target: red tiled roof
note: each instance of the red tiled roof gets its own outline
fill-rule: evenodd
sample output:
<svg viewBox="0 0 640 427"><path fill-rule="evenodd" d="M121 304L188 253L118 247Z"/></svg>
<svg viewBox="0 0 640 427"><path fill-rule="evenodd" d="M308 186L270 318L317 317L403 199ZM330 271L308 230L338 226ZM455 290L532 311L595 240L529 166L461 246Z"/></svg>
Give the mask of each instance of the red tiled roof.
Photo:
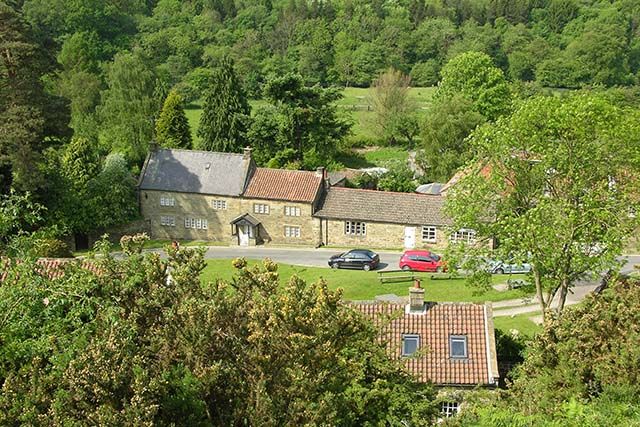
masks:
<svg viewBox="0 0 640 427"><path fill-rule="evenodd" d="M93 263L89 261L70 258L41 258L36 261L37 266L37 272L41 275L45 275L51 279L57 279L64 276L64 266L70 263L78 263L83 268L94 273L98 273L98 267ZM13 262L21 262L7 258L0 260L0 282L6 280L9 264Z"/></svg>
<svg viewBox="0 0 640 427"><path fill-rule="evenodd" d="M315 172L261 168L257 168L254 173L244 193L244 197L312 203L321 187L322 177L318 176Z"/></svg>
<svg viewBox="0 0 640 427"><path fill-rule="evenodd" d="M457 385L461 386L496 385L498 376L492 322L487 326L485 309L491 317L490 310L483 305L466 303L427 303L425 314L405 314L405 305L384 303L352 303L351 306L371 318L378 325L383 319L392 314L398 315L387 326L383 327L382 339L386 342L393 357L402 358L402 334L416 334L420 336L420 350L424 352L422 356L413 358L409 357L405 359L405 366L419 381L432 382L437 385ZM449 335L467 335L468 359L450 359Z"/></svg>

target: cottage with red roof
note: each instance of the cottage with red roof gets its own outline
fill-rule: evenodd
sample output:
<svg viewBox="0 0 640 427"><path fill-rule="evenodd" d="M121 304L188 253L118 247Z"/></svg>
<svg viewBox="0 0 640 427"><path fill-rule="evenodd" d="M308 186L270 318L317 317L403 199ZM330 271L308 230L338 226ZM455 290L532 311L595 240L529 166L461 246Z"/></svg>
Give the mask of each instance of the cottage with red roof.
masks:
<svg viewBox="0 0 640 427"><path fill-rule="evenodd" d="M297 171L257 167L251 156L251 149L247 147L242 154L173 149L156 149L150 153L144 165L138 186L142 216L147 220L152 238L220 241L245 246L271 243L282 244L358 246L400 248L433 247L442 248L451 239L470 239L471 235L456 233L451 237L444 231L450 220L443 214L443 196L437 195L413 194L363 190L332 186L323 168L313 171Z"/></svg>
<svg viewBox="0 0 640 427"><path fill-rule="evenodd" d="M349 305L383 328L381 338L386 344L391 357L403 360L406 368L417 380L424 382L429 382L443 389L442 412L446 415L451 415L457 412L460 398L446 391L451 388L497 387L499 378L492 310L490 305L467 303L447 303L425 302L424 291L418 279L409 291L409 300L407 304L391 303L377 301L369 302L353 302Z"/></svg>

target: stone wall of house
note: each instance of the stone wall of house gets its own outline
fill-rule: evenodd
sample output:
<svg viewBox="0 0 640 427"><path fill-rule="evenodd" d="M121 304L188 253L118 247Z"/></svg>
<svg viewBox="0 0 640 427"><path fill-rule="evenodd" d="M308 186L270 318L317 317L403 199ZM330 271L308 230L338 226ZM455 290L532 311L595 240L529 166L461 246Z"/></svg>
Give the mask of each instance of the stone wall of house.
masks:
<svg viewBox="0 0 640 427"><path fill-rule="evenodd" d="M270 200L256 199L240 199L241 212L248 213L261 222L260 231L260 237L264 244L277 244L294 245L317 246L319 242L317 225L318 220L312 217L312 204ZM300 237L289 237L285 236L285 227L300 227ZM300 216L285 215L285 207L300 209ZM257 213L255 207L256 204L269 205L269 213Z"/></svg>
<svg viewBox="0 0 640 427"><path fill-rule="evenodd" d="M241 215L248 213L261 222L259 233L262 243L286 244L314 246L318 245L318 220L312 217L312 204L232 197L158 191L141 190L140 195L141 214L148 221L151 237L155 239L182 239L216 241L237 244L238 240L232 233L231 221ZM207 219L207 229L185 228L185 218ZM285 226L300 226L300 237L285 237ZM300 208L300 216L285 216L285 206ZM161 225L161 216L170 216L175 218L175 226ZM175 206L160 206L161 197L171 197L175 199ZM255 212L254 204L269 205L269 214ZM213 209L213 201L226 201L226 209Z"/></svg>
<svg viewBox="0 0 640 427"><path fill-rule="evenodd" d="M345 220L323 219L321 223L323 244L331 246L358 247L371 248L403 249L405 240L405 228L410 227L415 229L415 249L429 249L441 251L448 245L448 233L442 228L437 226L436 233L436 242L425 242L422 238L422 226L394 224L375 222L365 222L366 226L366 234L358 236L345 233Z"/></svg>

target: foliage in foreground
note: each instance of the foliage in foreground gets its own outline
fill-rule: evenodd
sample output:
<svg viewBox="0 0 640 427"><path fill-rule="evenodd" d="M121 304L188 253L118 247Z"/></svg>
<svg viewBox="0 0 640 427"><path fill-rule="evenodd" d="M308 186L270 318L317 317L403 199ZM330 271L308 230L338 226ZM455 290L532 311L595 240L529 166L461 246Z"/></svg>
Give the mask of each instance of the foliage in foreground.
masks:
<svg viewBox="0 0 640 427"><path fill-rule="evenodd" d="M340 303L340 293L328 291L323 282L309 286L294 276L284 289L279 289L277 266L267 260L262 267L247 268L245 260L236 260L237 275L231 282L201 283L198 276L204 265L202 251L168 248L169 257L165 261L156 254L140 254L144 239L136 237L124 240L125 260L117 261L108 255L91 261L99 267L97 276L72 263L66 267L64 277L53 281L35 273L31 261L16 265L0 288L0 380L3 392L0 396L0 424L65 424L90 423L100 425L389 425L406 420L412 425L424 425L433 417L432 388L414 383L396 362L388 360L383 344L376 344L377 331L357 313Z"/></svg>
<svg viewBox="0 0 640 427"><path fill-rule="evenodd" d="M486 396L477 396L460 418L453 425L499 426L640 426L640 406L637 401L640 396L640 349L637 344L640 340L640 281L631 279L620 279L600 294L588 296L584 303L566 310L562 317L549 320L544 329L529 345L524 363L516 369L512 386L498 399L492 399Z"/></svg>

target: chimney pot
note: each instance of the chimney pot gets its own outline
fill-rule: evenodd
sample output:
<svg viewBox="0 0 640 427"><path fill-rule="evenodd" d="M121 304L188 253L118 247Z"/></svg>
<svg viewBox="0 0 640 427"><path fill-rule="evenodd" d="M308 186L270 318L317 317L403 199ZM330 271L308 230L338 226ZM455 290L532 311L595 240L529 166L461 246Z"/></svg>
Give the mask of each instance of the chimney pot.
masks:
<svg viewBox="0 0 640 427"><path fill-rule="evenodd" d="M248 146L244 148L243 153L243 159L248 160L250 160L252 156L252 148Z"/></svg>
<svg viewBox="0 0 640 427"><path fill-rule="evenodd" d="M326 172L324 167L317 167L316 172L316 176L323 178L327 177L326 176Z"/></svg>

